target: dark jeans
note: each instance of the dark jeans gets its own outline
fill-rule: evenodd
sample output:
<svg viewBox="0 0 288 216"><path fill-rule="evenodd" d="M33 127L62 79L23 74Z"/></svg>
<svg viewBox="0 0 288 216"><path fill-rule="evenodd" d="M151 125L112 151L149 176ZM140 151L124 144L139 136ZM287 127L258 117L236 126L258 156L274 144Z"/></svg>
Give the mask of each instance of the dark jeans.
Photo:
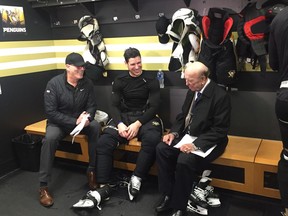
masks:
<svg viewBox="0 0 288 216"><path fill-rule="evenodd" d="M43 144L41 149L40 164L39 177L39 181L48 183L51 179L51 174L56 151L60 141L70 133L74 128L68 129L61 128L56 125L52 124L47 124L46 130L46 134L42 141ZM100 124L96 121L92 121L89 126L85 127L81 132L81 134L86 134L88 137L88 142L89 162L89 166L95 167L96 159L96 153L95 155L96 147L96 143L97 143L100 131Z"/></svg>
<svg viewBox="0 0 288 216"><path fill-rule="evenodd" d="M162 194L167 195L171 197L171 203L170 201L171 208L179 210L185 210L187 206L188 199L192 189L194 182L198 181L198 176L201 175L204 170L209 168L210 163L217 158L224 152L226 145L218 145L205 159L199 156L191 153L183 153L178 149L168 145L161 141L157 146L156 151L156 160L158 168L158 184L159 190Z"/></svg>
<svg viewBox="0 0 288 216"><path fill-rule="evenodd" d="M136 163L136 167L133 174L141 178L145 178L147 175L151 167L155 161L155 151L156 145L160 142L162 133L162 127L159 118L155 118L140 127L137 137L140 142L141 140L141 149L138 155ZM113 168L113 152L117 147L119 143L123 144L129 142L119 135L117 130L112 128L106 128L100 137L96 147L96 155L97 161L96 166L97 178L97 182L102 183L109 183L111 180L111 176ZM110 122L110 127L111 125L115 126L114 122Z"/></svg>
<svg viewBox="0 0 288 216"><path fill-rule="evenodd" d="M278 163L278 180L280 193L282 202L285 208L288 208L288 161L284 159L283 154L288 157L288 151L285 151L284 148L288 149L288 89L286 88L281 88L277 93L276 103L275 104L275 108L276 116L277 116L280 129L281 137L283 145L283 149L281 153L279 162Z"/></svg>

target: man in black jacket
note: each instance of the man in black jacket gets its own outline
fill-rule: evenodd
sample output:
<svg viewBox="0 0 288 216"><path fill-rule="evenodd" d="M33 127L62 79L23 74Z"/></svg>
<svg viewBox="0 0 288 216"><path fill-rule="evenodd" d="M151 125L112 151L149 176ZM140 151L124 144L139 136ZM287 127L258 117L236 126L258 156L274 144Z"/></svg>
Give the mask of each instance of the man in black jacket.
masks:
<svg viewBox="0 0 288 216"><path fill-rule="evenodd" d="M282 11L277 14L273 20L270 27L269 46L269 63L272 69L279 71L279 81L280 81L275 104L275 110L279 125L282 139L283 147L278 164L278 179L279 187L281 198L282 203L285 210L281 215L288 216L288 40L287 36L288 28L288 7L285 7Z"/></svg>
<svg viewBox="0 0 288 216"><path fill-rule="evenodd" d="M40 201L41 205L48 207L53 205L54 201L48 190L48 182L51 177L52 168L56 150L60 140L61 140L71 132L80 123L84 125L83 131L88 137L89 165L87 171L88 182L89 188L93 190L97 188L95 172L96 154L95 156L96 143L98 139L100 130L100 125L93 119L96 111L96 101L93 84L89 79L84 76L85 64L83 57L77 53L70 53L66 58L65 64L67 68L65 72L53 78L48 83L44 95L45 110L47 117L46 135L42 142L43 142L41 152L39 178L40 184Z"/></svg>
<svg viewBox="0 0 288 216"><path fill-rule="evenodd" d="M188 63L185 69L185 76L186 84L189 88L182 108L182 112L178 114L169 134L165 135L162 142L159 143L156 149L156 160L158 167L158 180L159 190L163 195L161 202L156 208L156 212L163 212L169 209L174 209L173 216L179 216L186 215L186 210L189 197L193 188L193 182L197 182L199 174L203 172L211 162L220 156L224 151L228 142L227 134L230 122L230 117L231 107L229 95L213 81L208 78L209 73L207 68L202 62L195 62L193 63ZM204 158L195 154L195 151L202 152L206 151L216 146L209 155ZM184 144L177 148L174 147L184 136L192 139L182 143ZM198 198L196 193L196 199Z"/></svg>
<svg viewBox="0 0 288 216"><path fill-rule="evenodd" d="M136 167L130 180L128 191L130 200L134 199L140 191L141 183L148 173L155 160L155 147L161 141L162 129L160 119L156 117L158 110L160 98L160 92L159 83L155 75L153 78L142 70L142 62L140 52L135 48L127 48L124 53L125 63L128 69L126 73L115 78L112 87L112 99L111 112L112 120L99 138L96 149L97 161L97 183L106 184L111 181L111 174L113 166L113 152L119 143L126 143L130 140L136 137L142 142L140 151L137 158Z"/></svg>

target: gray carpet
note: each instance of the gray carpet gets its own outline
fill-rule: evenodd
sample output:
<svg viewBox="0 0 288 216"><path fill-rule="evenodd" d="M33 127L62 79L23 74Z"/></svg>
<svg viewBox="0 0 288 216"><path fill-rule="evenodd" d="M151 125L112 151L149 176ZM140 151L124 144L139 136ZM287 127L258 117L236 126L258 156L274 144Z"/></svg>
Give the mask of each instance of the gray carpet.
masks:
<svg viewBox="0 0 288 216"><path fill-rule="evenodd" d="M157 177L151 176L143 183L140 196L136 201L130 202L128 199L126 187L117 186L113 191L111 198L103 203L101 211L96 208L76 210L70 207L75 203L89 190L86 183L85 167L73 165L61 162L56 162L53 171L53 180L49 187L50 191L54 198L55 204L50 208L43 207L39 204L38 197L38 173L21 170L17 170L0 179L0 216L64 216L122 216L151 216L156 215L154 208L160 197L160 195L157 190ZM263 198L225 190L215 189L221 196L221 206L217 208L213 208L209 209L209 215L226 216L280 216L281 206L279 200ZM115 170L115 180L124 179L129 177L130 173L125 171ZM197 214L189 213L191 216ZM167 213L161 215L170 215Z"/></svg>

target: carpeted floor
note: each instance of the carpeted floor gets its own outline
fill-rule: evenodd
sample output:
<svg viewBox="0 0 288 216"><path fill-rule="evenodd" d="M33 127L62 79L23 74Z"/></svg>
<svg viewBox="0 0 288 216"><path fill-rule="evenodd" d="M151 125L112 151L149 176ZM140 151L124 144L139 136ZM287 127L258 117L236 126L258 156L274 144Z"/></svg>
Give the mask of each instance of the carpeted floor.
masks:
<svg viewBox="0 0 288 216"><path fill-rule="evenodd" d="M123 183L114 188L111 199L102 203L102 211L96 208L88 209L73 209L72 205L85 195L88 190L85 172L85 167L68 163L56 162L53 171L53 180L49 187L50 191L53 195L55 203L51 208L42 207L39 203L38 198L38 173L21 170L17 170L5 176L0 179L0 215L5 216L99 216L156 216L154 208L160 197L160 195L157 190L157 177L151 176L142 184L141 193L137 200L131 202L128 200L127 189ZM280 212L282 208L279 200L271 199L223 190L216 188L216 192L220 193L222 206L209 209L209 215L214 216L280 216ZM130 177L130 172L119 170L115 170L115 180L124 180ZM193 216L198 214L192 213L188 214ZM170 215L168 213L160 215Z"/></svg>

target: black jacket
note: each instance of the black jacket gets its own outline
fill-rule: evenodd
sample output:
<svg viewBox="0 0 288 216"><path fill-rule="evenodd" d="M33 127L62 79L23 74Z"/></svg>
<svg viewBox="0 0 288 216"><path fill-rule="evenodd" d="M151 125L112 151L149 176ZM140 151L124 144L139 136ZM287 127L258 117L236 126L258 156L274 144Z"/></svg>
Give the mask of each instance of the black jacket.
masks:
<svg viewBox="0 0 288 216"><path fill-rule="evenodd" d="M275 18L274 18L270 27L269 46L269 63L272 69L274 70L278 70L279 71L281 75L281 80L279 81L283 81L288 80L288 39L287 35L288 31L288 7L287 7L277 14Z"/></svg>
<svg viewBox="0 0 288 216"><path fill-rule="evenodd" d="M190 135L198 137L194 142L195 145L205 152L210 148L216 145L227 145L228 141L228 137L227 136L230 123L231 106L230 97L224 90L211 80L204 90L201 97L197 103L194 109L193 114L193 119L190 128ZM185 119L188 113L190 105L194 97L195 92L188 90L186 98L182 107L182 112L176 116L176 121L171 128L171 132L176 132L180 135L180 139L184 135L184 131Z"/></svg>
<svg viewBox="0 0 288 216"><path fill-rule="evenodd" d="M47 84L46 89L44 93L44 100L45 110L49 124L55 124L61 127L68 128L74 128L76 125L76 121L79 116L83 111L87 111L91 116L90 120L94 118L96 110L96 100L94 91L94 87L92 81L85 77L79 81L77 86L75 88L67 82L66 73L65 71L64 73L56 76L50 80Z"/></svg>

